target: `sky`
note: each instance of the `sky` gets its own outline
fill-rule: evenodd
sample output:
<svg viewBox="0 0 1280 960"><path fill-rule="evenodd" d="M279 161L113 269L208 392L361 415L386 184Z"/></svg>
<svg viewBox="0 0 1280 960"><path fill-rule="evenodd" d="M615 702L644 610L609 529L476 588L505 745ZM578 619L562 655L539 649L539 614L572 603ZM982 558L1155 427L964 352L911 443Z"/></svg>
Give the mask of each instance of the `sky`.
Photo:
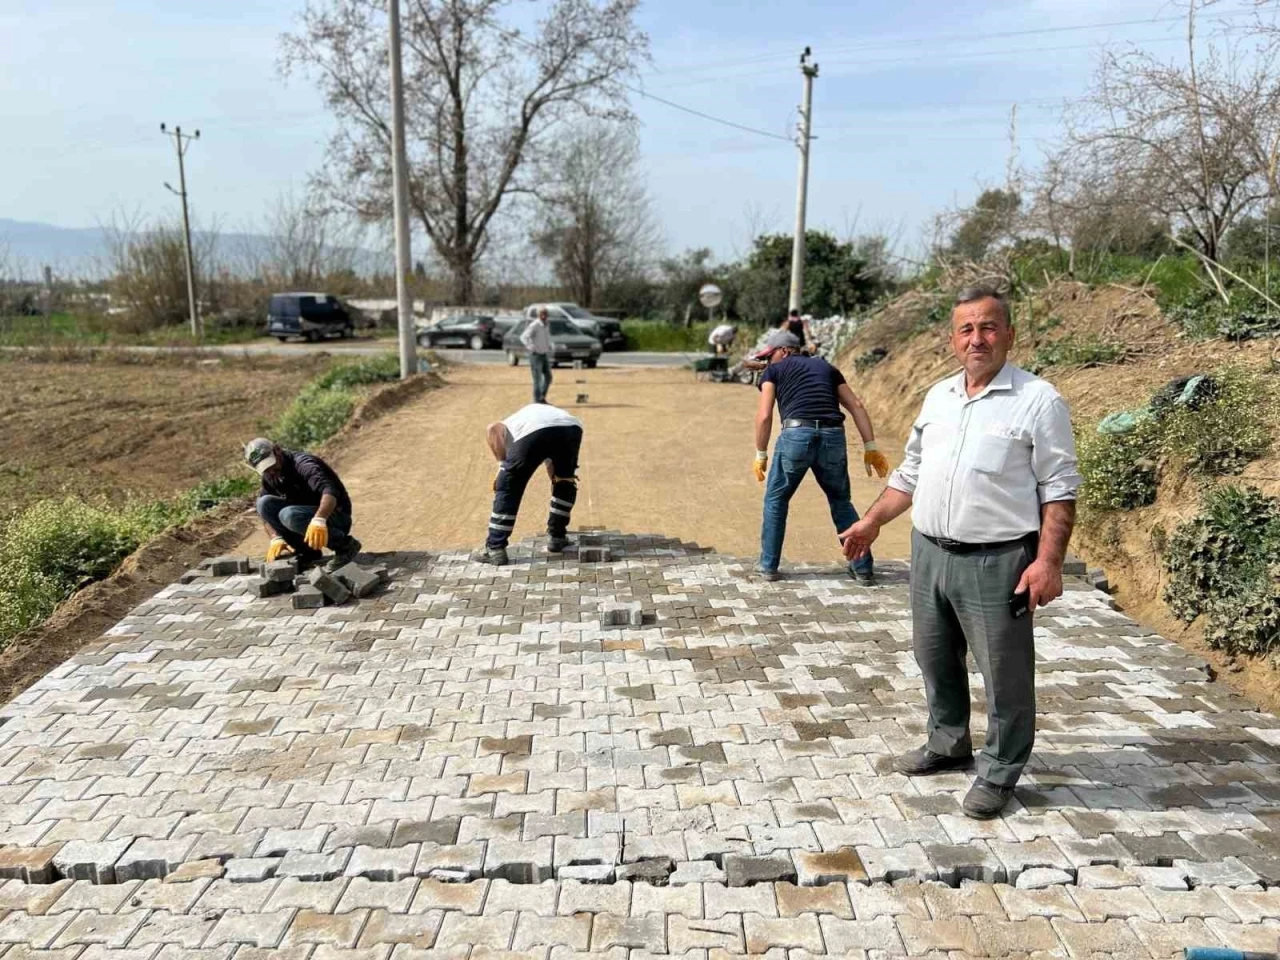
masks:
<svg viewBox="0 0 1280 960"><path fill-rule="evenodd" d="M1031 165L1059 132L1061 106L1085 92L1100 49L1134 44L1176 58L1183 42L1182 3L1169 0L918 0L642 0L638 18L651 40L651 59L634 84L654 96L759 131L749 132L709 121L644 96L632 97L640 128L643 170L669 252L707 246L723 261L746 251L753 230L791 231L796 210L797 150L786 138L794 135L802 86L798 55L808 45L820 70L814 89L808 223L843 236L856 232L889 232L905 251L915 247L934 213L970 201L983 186L1003 184L1010 157L1010 110L1017 103L1017 160ZM202 132L187 154L188 186L196 218L228 230L252 229L281 192L302 192L334 126L317 91L302 77L283 78L278 68L279 35L294 28L305 0L57 0L0 0L0 116L6 117L6 146L0 153L0 218L85 228L119 217L160 217L176 213L178 200L163 187L177 175L173 144L159 132L160 122ZM546 0L514 0L512 10L522 18ZM1219 12L1244 11L1246 0L1221 0ZM1242 12L1222 23L1247 23Z"/></svg>

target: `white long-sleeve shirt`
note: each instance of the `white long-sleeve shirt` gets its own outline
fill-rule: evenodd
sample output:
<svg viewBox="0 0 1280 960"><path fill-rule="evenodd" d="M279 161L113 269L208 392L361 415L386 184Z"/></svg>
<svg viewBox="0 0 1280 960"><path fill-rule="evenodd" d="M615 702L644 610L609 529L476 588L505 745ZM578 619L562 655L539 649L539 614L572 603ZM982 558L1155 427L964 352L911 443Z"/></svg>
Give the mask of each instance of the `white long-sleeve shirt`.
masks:
<svg viewBox="0 0 1280 960"><path fill-rule="evenodd" d="M552 346L547 323L536 317L526 326L520 337L522 343L530 353L549 354L552 350Z"/></svg>
<svg viewBox="0 0 1280 960"><path fill-rule="evenodd" d="M1007 362L983 391L971 398L967 397L963 372L932 386L912 427L903 463L889 476L888 485L912 496L912 523L923 534L968 543L991 543L1015 539L1041 528L1040 508L1043 503L1075 499L1081 482L1067 403L1049 383Z"/></svg>

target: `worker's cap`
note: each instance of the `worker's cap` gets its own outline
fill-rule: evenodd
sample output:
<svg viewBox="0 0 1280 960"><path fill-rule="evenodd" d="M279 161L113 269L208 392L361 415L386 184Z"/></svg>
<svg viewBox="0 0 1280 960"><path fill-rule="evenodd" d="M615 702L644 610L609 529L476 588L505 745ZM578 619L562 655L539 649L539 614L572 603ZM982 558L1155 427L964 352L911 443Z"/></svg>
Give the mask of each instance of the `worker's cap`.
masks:
<svg viewBox="0 0 1280 960"><path fill-rule="evenodd" d="M783 348L800 348L801 342L797 336L789 331L781 330L776 330L768 335L766 342L766 347L774 349Z"/></svg>
<svg viewBox="0 0 1280 960"><path fill-rule="evenodd" d="M263 438L255 438L245 445L244 455L246 462L261 475L268 469L276 465L277 460L274 451L274 445L270 440Z"/></svg>

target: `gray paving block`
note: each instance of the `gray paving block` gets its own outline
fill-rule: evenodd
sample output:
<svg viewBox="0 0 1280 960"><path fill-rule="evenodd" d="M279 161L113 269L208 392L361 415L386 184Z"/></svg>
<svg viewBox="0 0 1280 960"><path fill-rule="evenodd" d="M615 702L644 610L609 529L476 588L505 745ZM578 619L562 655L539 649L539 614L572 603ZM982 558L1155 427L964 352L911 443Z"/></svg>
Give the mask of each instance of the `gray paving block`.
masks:
<svg viewBox="0 0 1280 960"><path fill-rule="evenodd" d="M358 598L363 598L370 595L380 586L383 581L376 573L353 562L345 565L334 572L333 576L339 581L354 595Z"/></svg>
<svg viewBox="0 0 1280 960"><path fill-rule="evenodd" d="M1175 860L1172 868L1184 874L1192 887L1213 886L1236 887L1247 886L1260 883L1263 879L1257 872L1237 857L1227 857L1214 862Z"/></svg>
<svg viewBox="0 0 1280 960"><path fill-rule="evenodd" d="M1008 878L1007 868L983 841L976 841L966 844L925 844L922 849L936 871L938 880L950 886L957 887L966 880L988 883L1004 883Z"/></svg>
<svg viewBox="0 0 1280 960"><path fill-rule="evenodd" d="M1073 880L1072 876L1065 871L1054 868L1035 867L1022 871L1018 876L1016 882L1016 888L1026 890L1040 890L1055 886L1071 884Z"/></svg>
<svg viewBox="0 0 1280 960"><path fill-rule="evenodd" d="M225 862L225 879L234 883L254 883L261 882L274 877L283 858L279 857L259 857L255 858L234 858Z"/></svg>
<svg viewBox="0 0 1280 960"><path fill-rule="evenodd" d="M341 848L325 853L306 853L298 851L292 851L286 854L278 866L277 877L293 877L303 881L326 881L341 877L351 855L351 848Z"/></svg>
<svg viewBox="0 0 1280 960"><path fill-rule="evenodd" d="M116 882L140 879L162 878L184 861L196 840L194 836L172 839L137 838L115 862Z"/></svg>
<svg viewBox="0 0 1280 960"><path fill-rule="evenodd" d="M724 857L724 867L727 885L731 887L748 886L757 883L770 883L778 881L796 881L796 867L789 856L745 856L732 854Z"/></svg>
<svg viewBox="0 0 1280 960"><path fill-rule="evenodd" d="M297 586L292 598L292 605L294 609L314 609L324 607L325 595L317 588L309 584L302 584Z"/></svg>
<svg viewBox="0 0 1280 960"><path fill-rule="evenodd" d="M231 556L222 556L211 560L208 567L210 574L216 577L221 577L235 575L245 572L241 566L247 567L247 558Z"/></svg>
<svg viewBox="0 0 1280 960"><path fill-rule="evenodd" d="M323 594L327 602L337 605L341 605L351 598L351 592L342 582L317 566L306 574L306 580Z"/></svg>
<svg viewBox="0 0 1280 960"><path fill-rule="evenodd" d="M282 580L261 579L254 582L252 589L255 596L261 599L290 593L294 591L294 579Z"/></svg>
<svg viewBox="0 0 1280 960"><path fill-rule="evenodd" d="M618 865L615 869L615 876L618 882L630 881L635 882L645 882L657 885L665 885L674 869L674 861L668 857L651 857Z"/></svg>
<svg viewBox="0 0 1280 960"><path fill-rule="evenodd" d="M632 601L624 603L606 603L602 611L601 624L605 627L643 626L643 615L641 601Z"/></svg>
<svg viewBox="0 0 1280 960"><path fill-rule="evenodd" d="M608 864L582 864L559 867L556 872L557 879L562 881L571 880L586 884L612 884L615 880L615 867Z"/></svg>
<svg viewBox="0 0 1280 960"><path fill-rule="evenodd" d="M209 570L196 568L184 572L179 578L179 583L186 585L197 582L208 582L211 578L211 574Z"/></svg>
<svg viewBox="0 0 1280 960"><path fill-rule="evenodd" d="M297 577L298 571L296 557L272 561L264 565L263 575L266 580L274 582L291 582Z"/></svg>
<svg viewBox="0 0 1280 960"><path fill-rule="evenodd" d="M578 553L578 558L580 562L589 563L606 563L612 561L612 552L610 548L601 546L582 546L580 542Z"/></svg>
<svg viewBox="0 0 1280 960"><path fill-rule="evenodd" d="M74 841L65 844L53 858L54 866L60 876L74 880L87 880L96 884L108 884L116 882L115 864L133 842L131 837L98 842Z"/></svg>
<svg viewBox="0 0 1280 960"><path fill-rule="evenodd" d="M531 841L501 838L494 838L487 841L484 865L484 876L493 879L505 879L513 883L535 884L553 878L553 838L548 836Z"/></svg>

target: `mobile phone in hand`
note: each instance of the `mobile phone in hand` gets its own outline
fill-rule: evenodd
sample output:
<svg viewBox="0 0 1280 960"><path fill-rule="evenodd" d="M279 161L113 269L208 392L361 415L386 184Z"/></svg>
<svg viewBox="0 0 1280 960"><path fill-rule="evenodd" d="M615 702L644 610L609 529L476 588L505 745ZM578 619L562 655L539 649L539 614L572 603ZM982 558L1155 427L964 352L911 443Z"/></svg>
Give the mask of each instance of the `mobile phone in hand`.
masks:
<svg viewBox="0 0 1280 960"><path fill-rule="evenodd" d="M1015 592L1009 600L1009 608L1011 616L1016 620L1027 614L1029 610L1029 591Z"/></svg>

